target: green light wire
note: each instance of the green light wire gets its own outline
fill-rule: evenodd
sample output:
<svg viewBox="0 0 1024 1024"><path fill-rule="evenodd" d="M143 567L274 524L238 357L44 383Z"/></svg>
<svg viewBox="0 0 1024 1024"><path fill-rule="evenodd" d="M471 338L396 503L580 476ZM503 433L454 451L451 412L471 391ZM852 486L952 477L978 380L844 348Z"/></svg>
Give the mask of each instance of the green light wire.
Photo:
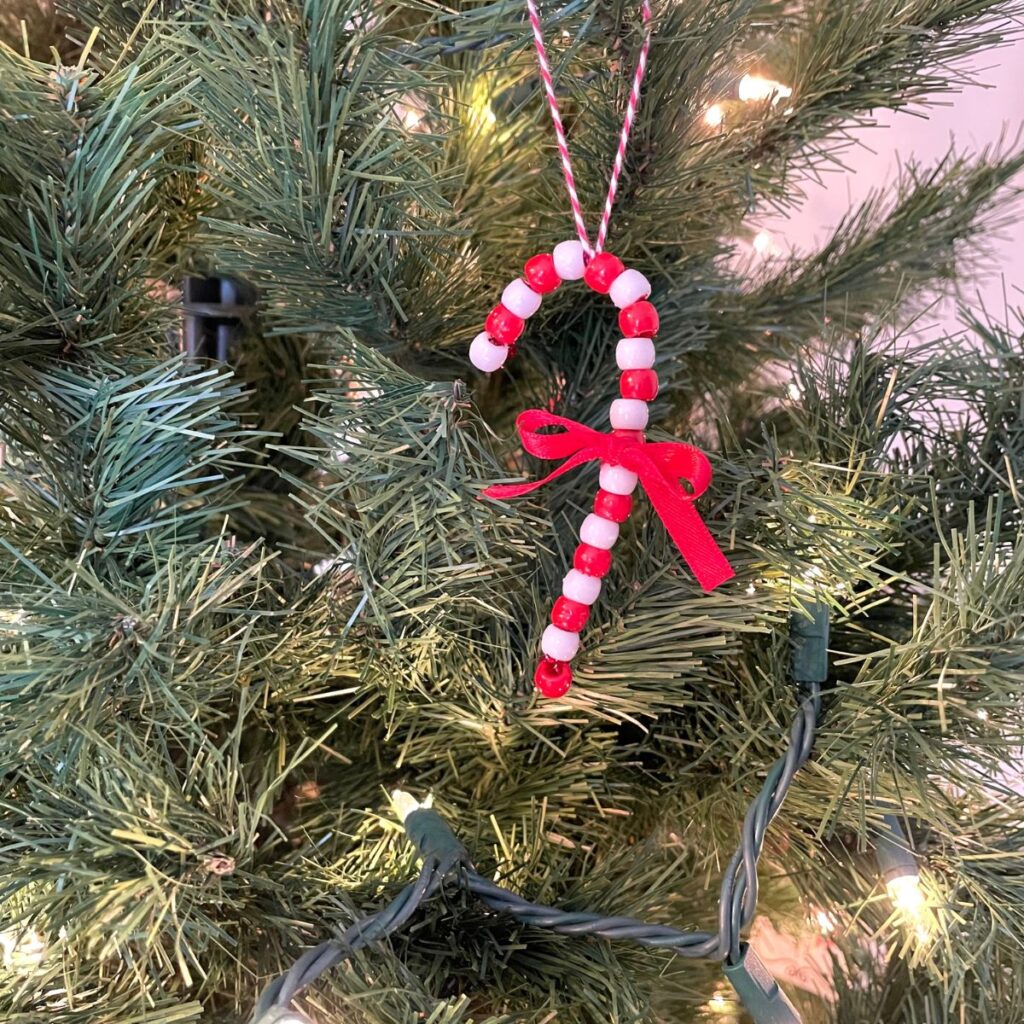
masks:
<svg viewBox="0 0 1024 1024"><path fill-rule="evenodd" d="M422 902L435 895L447 879L469 891L495 912L506 913L523 924L564 934L633 942L646 947L664 949L678 956L724 962L726 971L756 1023L799 1022L799 1017L740 936L755 916L758 892L757 866L768 827L779 812L795 776L810 756L821 711L821 687L827 662L828 614L823 603L811 607L810 624L794 617L794 678L806 688L790 730L787 752L774 762L744 818L740 841L721 881L718 926L716 932L686 931L624 917L569 911L533 903L484 878L473 867L469 854L441 816L431 808L421 807L406 815L404 825L424 864L417 881L407 886L387 908L352 925L339 939L328 941L306 952L286 974L272 982L263 992L254 1010L253 1024L289 1005L295 996L329 968L363 948L389 936L405 925Z"/></svg>

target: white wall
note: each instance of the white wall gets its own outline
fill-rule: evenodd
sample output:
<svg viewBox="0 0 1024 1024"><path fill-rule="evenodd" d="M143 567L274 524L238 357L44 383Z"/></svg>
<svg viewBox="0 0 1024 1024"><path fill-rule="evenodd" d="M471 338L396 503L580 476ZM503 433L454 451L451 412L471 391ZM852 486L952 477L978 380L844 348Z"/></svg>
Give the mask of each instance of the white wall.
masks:
<svg viewBox="0 0 1024 1024"><path fill-rule="evenodd" d="M941 105L922 110L927 119L910 114L882 112L883 126L860 133L861 145L848 149L843 158L850 171L829 173L823 185L807 184L807 198L800 209L786 220L774 216L760 221L770 231L774 247L805 249L820 241L848 209L871 190L891 181L902 159L910 157L929 166L939 160L954 141L959 149L979 149L1005 135L1007 142L1024 146L1024 40L1011 46L989 53L974 75L989 88L968 87L960 94L940 97ZM1018 201L1014 207L1015 221L998 237L986 241L993 258L972 278L963 283L962 294L971 308L977 309L983 304L994 319L1004 321L1006 307L1024 309L1024 202ZM920 326L955 330L958 325L954 303L945 303L924 315Z"/></svg>

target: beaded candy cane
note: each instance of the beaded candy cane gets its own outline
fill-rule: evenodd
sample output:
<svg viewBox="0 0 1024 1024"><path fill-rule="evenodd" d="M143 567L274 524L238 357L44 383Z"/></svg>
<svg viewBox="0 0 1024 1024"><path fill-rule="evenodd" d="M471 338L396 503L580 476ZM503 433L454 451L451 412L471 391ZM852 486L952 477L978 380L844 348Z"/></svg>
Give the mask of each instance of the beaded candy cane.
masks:
<svg viewBox="0 0 1024 1024"><path fill-rule="evenodd" d="M705 590L711 590L734 573L692 505L711 481L711 467L705 455L693 446L677 442L650 444L643 438L649 415L647 403L656 397L659 385L654 365L658 314L648 298L652 289L646 277L603 249L632 124L635 118L650 42L650 0L642 0L644 37L634 76L595 247L590 246L575 185L570 156L550 72L535 0L527 0L539 67L556 134L563 171L579 239L562 242L550 253L538 254L526 262L523 275L509 284L470 347L470 360L480 371L493 372L504 365L528 318L537 312L544 296L564 282L582 279L596 292L608 295L619 311L618 320L623 336L616 348L621 397L610 404L611 434L605 434L542 410L527 410L516 419L525 450L542 458L565 460L543 480L517 485L493 485L482 493L489 498L509 498L528 493L586 461L600 461L600 487L591 513L582 524L574 560L541 641L542 655L534 676L535 685L545 696L558 697L568 690L572 677L570 663L579 650L580 635L611 564L611 550L632 510L632 492L640 482L686 561ZM540 433L545 427L561 427L561 433ZM689 491L679 484L680 477L689 483Z"/></svg>

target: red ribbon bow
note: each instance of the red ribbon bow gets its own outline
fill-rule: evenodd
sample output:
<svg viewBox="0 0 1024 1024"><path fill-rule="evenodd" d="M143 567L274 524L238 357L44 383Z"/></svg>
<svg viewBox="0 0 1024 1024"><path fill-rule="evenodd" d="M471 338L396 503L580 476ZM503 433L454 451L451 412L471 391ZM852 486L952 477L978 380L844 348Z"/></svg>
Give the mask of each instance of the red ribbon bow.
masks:
<svg viewBox="0 0 1024 1024"><path fill-rule="evenodd" d="M483 496L499 499L517 497L531 492L583 463L595 460L620 465L637 474L651 502L683 557L704 590L712 590L735 573L692 504L708 487L712 474L709 460L699 449L681 442L651 443L632 437L601 433L572 420L534 408L518 415L516 424L525 450L542 459L565 459L562 464L542 479L524 484L492 485L482 492ZM538 430L553 426L564 428L560 433L541 434ZM680 477L688 481L693 491L687 493L679 483Z"/></svg>

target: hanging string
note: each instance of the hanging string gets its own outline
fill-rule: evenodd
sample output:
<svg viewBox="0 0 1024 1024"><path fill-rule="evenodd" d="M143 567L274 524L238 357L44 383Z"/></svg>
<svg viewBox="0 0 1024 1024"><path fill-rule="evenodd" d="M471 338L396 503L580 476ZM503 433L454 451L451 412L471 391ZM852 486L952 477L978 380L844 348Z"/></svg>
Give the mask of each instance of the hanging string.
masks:
<svg viewBox="0 0 1024 1024"><path fill-rule="evenodd" d="M595 245L591 245L576 187L571 158L552 78L536 0L526 0L537 56L540 74L546 95L555 131L562 168L578 237L587 256L591 257L603 251L630 135L639 104L641 86L646 68L651 39L651 11L650 0L642 0L643 39L632 82L626 110Z"/></svg>

